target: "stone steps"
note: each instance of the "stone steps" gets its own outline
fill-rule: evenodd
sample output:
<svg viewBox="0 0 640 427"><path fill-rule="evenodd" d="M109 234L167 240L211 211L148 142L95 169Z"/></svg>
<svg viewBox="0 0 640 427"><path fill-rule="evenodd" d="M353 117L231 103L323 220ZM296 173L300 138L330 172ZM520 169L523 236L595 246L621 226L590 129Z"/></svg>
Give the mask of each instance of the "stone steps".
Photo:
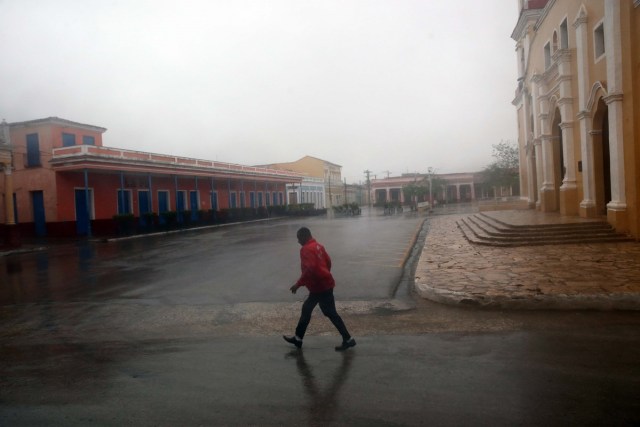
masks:
<svg viewBox="0 0 640 427"><path fill-rule="evenodd" d="M513 246L554 245L559 244L613 242L628 242L634 240L630 237L616 232L608 223L601 221L516 225L506 223L483 213L479 213L462 218L457 221L457 225L467 240L472 243L482 245L506 247Z"/></svg>

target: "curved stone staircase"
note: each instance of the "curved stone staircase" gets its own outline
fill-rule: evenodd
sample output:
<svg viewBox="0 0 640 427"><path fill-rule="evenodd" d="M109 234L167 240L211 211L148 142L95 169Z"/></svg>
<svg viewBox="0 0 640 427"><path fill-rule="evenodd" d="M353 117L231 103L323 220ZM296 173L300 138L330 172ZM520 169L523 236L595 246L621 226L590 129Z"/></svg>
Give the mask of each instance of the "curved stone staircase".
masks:
<svg viewBox="0 0 640 427"><path fill-rule="evenodd" d="M505 247L586 243L613 242L626 242L635 241L631 237L618 233L607 223L603 221L597 221L541 224L509 224L485 213L479 213L459 219L456 224L467 240L474 244Z"/></svg>

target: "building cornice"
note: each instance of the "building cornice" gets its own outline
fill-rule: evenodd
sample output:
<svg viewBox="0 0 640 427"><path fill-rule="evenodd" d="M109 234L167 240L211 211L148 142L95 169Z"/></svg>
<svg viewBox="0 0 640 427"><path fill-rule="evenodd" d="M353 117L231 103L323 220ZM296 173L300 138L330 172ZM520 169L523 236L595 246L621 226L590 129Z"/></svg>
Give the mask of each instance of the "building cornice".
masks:
<svg viewBox="0 0 640 427"><path fill-rule="evenodd" d="M101 147L82 145L54 149L52 158L48 163L56 170L78 170L84 168L106 170L141 171L161 173L173 173L180 174L199 173L203 175L233 177L231 176L264 177L280 181L298 182L303 179L303 175L297 172L228 163L145 152L134 151L102 146Z"/></svg>
<svg viewBox="0 0 640 427"><path fill-rule="evenodd" d="M88 130L93 132L104 133L107 129L102 127L86 124L75 122L69 120L56 117L49 117L47 118L39 119L21 122L15 122L9 124L11 128L23 128L41 125L56 125L66 127L71 127L83 129Z"/></svg>
<svg viewBox="0 0 640 427"><path fill-rule="evenodd" d="M527 28L531 23L535 23L538 19L541 13L539 9L526 9L522 10L517 23L513 31L512 30L511 38L517 42L523 38L523 34L525 33Z"/></svg>

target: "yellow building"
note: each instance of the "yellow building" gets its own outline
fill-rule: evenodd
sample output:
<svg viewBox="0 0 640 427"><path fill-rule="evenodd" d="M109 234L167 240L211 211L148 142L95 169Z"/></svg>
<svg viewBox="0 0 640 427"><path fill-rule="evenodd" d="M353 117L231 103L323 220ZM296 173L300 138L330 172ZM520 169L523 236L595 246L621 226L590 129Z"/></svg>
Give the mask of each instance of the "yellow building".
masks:
<svg viewBox="0 0 640 427"><path fill-rule="evenodd" d="M4 176L4 191L3 195L4 199L2 202L5 208L4 216L5 220L5 234L4 239L0 238L0 242L4 241L5 245L16 246L19 244L19 237L17 233L17 228L15 222L15 210L13 181L12 177L13 163L12 155L13 151L10 136L8 123L4 119L0 125L0 169Z"/></svg>
<svg viewBox="0 0 640 427"><path fill-rule="evenodd" d="M640 198L638 192L640 181L640 0L519 0L520 14L512 36L515 41L518 63L518 85L513 103L517 109L521 194L532 207L544 212L559 212L563 215L604 218L619 231L640 238Z"/></svg>
<svg viewBox="0 0 640 427"><path fill-rule="evenodd" d="M324 180L324 192L326 200L323 207L339 206L345 203L345 188L341 176L341 166L327 161L310 156L306 156L296 161L284 163L280 163L265 165L271 168L291 171L307 175L308 177L320 178Z"/></svg>

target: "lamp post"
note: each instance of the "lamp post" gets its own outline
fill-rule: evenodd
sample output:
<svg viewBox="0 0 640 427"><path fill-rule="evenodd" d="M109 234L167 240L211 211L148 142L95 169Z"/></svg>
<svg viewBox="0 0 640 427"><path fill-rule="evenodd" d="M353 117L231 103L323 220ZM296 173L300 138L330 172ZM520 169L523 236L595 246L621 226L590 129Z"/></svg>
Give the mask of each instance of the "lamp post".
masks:
<svg viewBox="0 0 640 427"><path fill-rule="evenodd" d="M434 169L431 167L428 168L429 189L429 209L431 210L433 207L433 203L432 184L432 180Z"/></svg>

